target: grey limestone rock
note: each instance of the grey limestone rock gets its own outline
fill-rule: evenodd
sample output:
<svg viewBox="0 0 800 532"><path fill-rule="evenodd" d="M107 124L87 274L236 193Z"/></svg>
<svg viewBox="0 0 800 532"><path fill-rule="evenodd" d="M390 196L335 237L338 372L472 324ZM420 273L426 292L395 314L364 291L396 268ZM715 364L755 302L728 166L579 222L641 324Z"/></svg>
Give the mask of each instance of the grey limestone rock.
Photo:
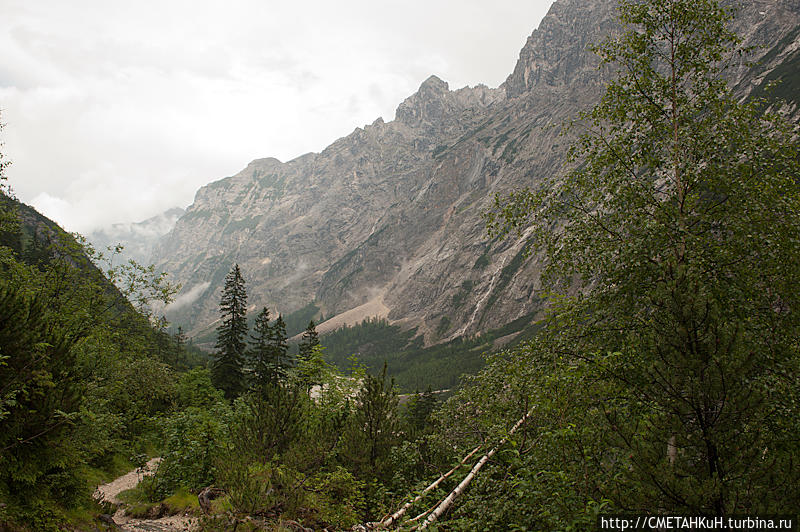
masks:
<svg viewBox="0 0 800 532"><path fill-rule="evenodd" d="M253 308L266 307L287 314L314 300L326 316L366 317L377 314L418 330L429 343L498 326L540 309L538 259L521 260L526 235L499 243L488 238L481 215L495 194L537 184L541 178L562 171L568 138L560 137L558 126L597 101L605 75L588 46L616 29L614 0L557 0L523 48L514 71L498 90L480 86L453 90L435 75L424 81L417 92L400 104L393 122L380 119L336 141L320 153L312 153L284 163L272 158L255 160L238 174L204 186L171 232L160 240L154 252L155 263L183 283L185 298L169 317L197 332L214 324L223 279L234 261L242 267ZM744 3L736 23L749 45L760 45L755 58L764 57L778 45L771 60L791 54L792 34L798 26L800 7L795 0ZM744 63L734 73L743 95L759 83L747 77L768 75L769 66L756 70Z"/></svg>

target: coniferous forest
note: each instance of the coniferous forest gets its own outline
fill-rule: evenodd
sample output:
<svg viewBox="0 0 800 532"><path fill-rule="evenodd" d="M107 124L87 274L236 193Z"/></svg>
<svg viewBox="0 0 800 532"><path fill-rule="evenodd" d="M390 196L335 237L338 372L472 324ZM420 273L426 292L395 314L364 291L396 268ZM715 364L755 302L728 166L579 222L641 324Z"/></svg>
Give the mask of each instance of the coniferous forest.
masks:
<svg viewBox="0 0 800 532"><path fill-rule="evenodd" d="M248 306L247 276L233 263L220 294L213 353L203 353L152 309L170 301L178 288L154 268L120 261L114 249L98 251L16 200L3 175L11 162L0 159L0 530L110 530L118 507L139 521L175 515L195 530L595 530L602 515L800 515L800 131L771 92L744 100L736 97L725 76L741 59L740 38L729 29L734 13L714 0L622 0L619 12L621 31L594 45L602 67L613 73L598 104L563 126L572 143L564 170L532 188L495 196L494 207L483 213L488 234L500 240L527 239L529 255L543 263L541 295L545 309L510 349L490 349L502 331L425 350L409 332L379 320L321 335L311 320L295 346L288 343L286 317ZM458 343L476 355L457 366L464 376L429 381L441 386L416 388L420 372ZM136 483L111 501L95 494L95 488L135 469ZM340 347L368 329L375 340L360 359ZM388 366L382 352L402 351Z"/></svg>

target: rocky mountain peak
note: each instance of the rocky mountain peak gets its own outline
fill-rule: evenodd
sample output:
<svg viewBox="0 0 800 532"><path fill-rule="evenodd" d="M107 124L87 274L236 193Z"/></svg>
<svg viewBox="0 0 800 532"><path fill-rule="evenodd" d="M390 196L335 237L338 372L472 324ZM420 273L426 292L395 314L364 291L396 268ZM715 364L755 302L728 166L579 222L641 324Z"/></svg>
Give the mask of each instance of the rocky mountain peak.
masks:
<svg viewBox="0 0 800 532"><path fill-rule="evenodd" d="M538 27L533 32L522 49L514 70L503 85L509 98L513 98L539 87L545 88L562 87L577 83L586 84L596 80L600 74L597 69L597 58L587 50L589 45L595 43L615 27L616 1L600 0L556 0Z"/></svg>
<svg viewBox="0 0 800 532"><path fill-rule="evenodd" d="M578 85L590 85L601 80L603 73L597 68L598 58L590 51L590 45L599 43L605 37L618 30L616 19L618 0L556 0L538 27L530 36L521 51L515 69L502 86L508 98L515 98L532 91L544 91ZM743 46L763 49L755 56L761 56L764 47L770 48L783 38L793 26L800 13L800 0L722 0L723 5L733 8L735 15L732 28L743 40ZM747 74L749 67L746 61L742 61L740 68L732 73L735 80Z"/></svg>
<svg viewBox="0 0 800 532"><path fill-rule="evenodd" d="M402 102L396 110L396 120L402 124L415 128L423 127L434 128L450 118L454 118L465 109L486 107L502 97L502 91L481 85L474 87L465 87L456 91L450 91L448 83L433 74L421 84L417 92Z"/></svg>
<svg viewBox="0 0 800 532"><path fill-rule="evenodd" d="M431 75L422 83L418 91L418 94L443 94L449 91L449 87L448 83L442 80L437 75Z"/></svg>
<svg viewBox="0 0 800 532"><path fill-rule="evenodd" d="M418 127L425 124L436 124L440 122L447 110L449 88L448 84L436 76L431 76L423 82L417 92L402 102L396 110L396 119L403 124L413 127Z"/></svg>

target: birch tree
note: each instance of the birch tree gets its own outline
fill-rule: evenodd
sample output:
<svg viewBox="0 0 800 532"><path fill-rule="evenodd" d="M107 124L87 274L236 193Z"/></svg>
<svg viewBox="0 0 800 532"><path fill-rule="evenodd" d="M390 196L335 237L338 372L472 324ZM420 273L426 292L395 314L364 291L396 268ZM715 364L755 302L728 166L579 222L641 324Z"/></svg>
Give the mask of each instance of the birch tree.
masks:
<svg viewBox="0 0 800 532"><path fill-rule="evenodd" d="M797 503L796 442L790 430L798 424L798 366L800 254L800 202L797 181L800 170L797 130L760 100L738 102L725 80L728 66L741 60L740 40L727 28L733 14L714 0L622 0L619 13L625 31L596 47L604 66L617 73L597 106L582 115L573 127L581 133L570 153L570 172L544 180L540 187L499 198L487 219L493 233L508 236L533 225L536 252L545 261L544 286L564 298L554 304L548 333L570 339L560 356L590 365L611 388L624 390L604 409L617 457L629 457L630 466L609 494L622 509L679 511L720 515L746 511L790 511Z"/></svg>

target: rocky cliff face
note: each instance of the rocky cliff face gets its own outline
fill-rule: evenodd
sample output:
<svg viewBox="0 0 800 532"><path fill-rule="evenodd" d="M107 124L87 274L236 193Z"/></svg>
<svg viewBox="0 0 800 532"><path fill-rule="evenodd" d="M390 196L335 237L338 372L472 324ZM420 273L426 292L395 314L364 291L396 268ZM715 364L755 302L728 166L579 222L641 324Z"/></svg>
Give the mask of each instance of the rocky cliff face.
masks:
<svg viewBox="0 0 800 532"><path fill-rule="evenodd" d="M333 143L320 154L308 154L286 163L273 159L254 160L239 174L207 185L154 252L155 262L184 284L184 293L193 296L171 314L172 319L198 331L215 321L222 280L234 261L242 267L253 307L265 306L286 314L314 301L322 310L330 327L376 315L417 328L429 343L498 326L537 310L538 262L523 260L524 237L499 243L488 238L480 214L494 194L536 184L541 177L559 171L569 140L559 136L559 124L596 102L604 76L588 46L615 28L615 8L612 0L558 0L522 49L515 70L500 88L474 87L451 91L445 82L433 76L398 107L395 120L385 124L381 119ZM777 47L773 61L792 53L800 6L795 0L743 4L737 26L749 43L769 45L758 54L764 56ZM759 84L752 69L743 63L736 76L744 94ZM759 74L763 80L771 70L765 66Z"/></svg>

